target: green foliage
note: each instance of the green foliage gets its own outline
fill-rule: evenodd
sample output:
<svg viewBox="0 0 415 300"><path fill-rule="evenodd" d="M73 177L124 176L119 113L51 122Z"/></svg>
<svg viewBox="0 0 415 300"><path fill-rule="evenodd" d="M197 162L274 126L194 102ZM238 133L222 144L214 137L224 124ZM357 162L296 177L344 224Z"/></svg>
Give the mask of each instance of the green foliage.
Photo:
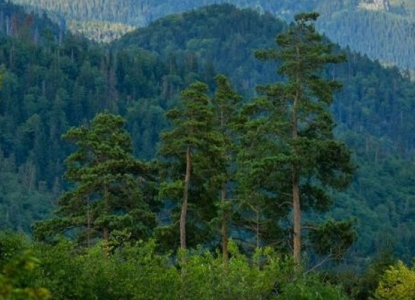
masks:
<svg viewBox="0 0 415 300"><path fill-rule="evenodd" d="M282 290L282 295L277 299L287 300L291 299L306 300L347 300L348 298L344 293L341 288L336 286L332 286L328 284L323 282L314 275L310 275L305 277L298 279L291 283L287 284Z"/></svg>
<svg viewBox="0 0 415 300"><path fill-rule="evenodd" d="M359 266L365 265L369 256L382 250L385 244L392 243L396 252L408 262L413 255L412 247L405 246L414 242L411 234L413 206L413 187L412 171L413 135L414 127L410 113L414 108L413 95L415 86L396 68L384 69L379 63L370 61L367 57L346 50L347 62L330 66L324 71L325 77L343 82L343 89L336 94L331 110L337 124L334 135L338 140L343 140L352 151L355 161L359 166L351 186L346 192L336 193L334 206L327 216L336 220L357 216L357 231L360 238L356 242L353 258ZM274 66L257 62L252 57L253 49L273 47L274 36L286 25L275 20L269 15L260 16L249 10L237 10L229 5L203 8L174 17L167 17L124 37L116 45L122 47L134 44L161 54L170 63L171 69L179 74L183 71L182 62L186 53L191 52L203 61L210 58L216 70L227 75L233 84L242 95L254 94L250 88L259 83L276 81ZM276 207L266 206L266 211L280 212L284 215L289 206ZM175 89L179 87L178 74L169 81ZM267 182L269 178L267 169L262 169L263 182ZM274 150L269 147L264 147L258 155ZM282 8L294 3L278 3ZM203 62L199 64L199 71L204 72ZM251 228L256 218L251 215ZM222 34L225 27L229 29L226 35ZM311 0L300 5L312 5ZM256 139L255 130L250 139ZM335 47L333 52L337 53L339 49ZM194 48L192 44L204 48ZM282 234L290 234L285 230ZM270 227L265 230L271 232Z"/></svg>
<svg viewBox="0 0 415 300"><path fill-rule="evenodd" d="M415 271L405 266L402 262L398 262L396 265L387 270L380 281L379 285L374 294L372 300L380 300L397 299L408 300L412 299L415 292Z"/></svg>
<svg viewBox="0 0 415 300"><path fill-rule="evenodd" d="M99 114L92 121L90 127L83 126L71 129L62 137L78 146L76 151L69 156L66 161L67 167L66 175L67 179L76 184L75 188L65 193L58 201L59 207L56 218L38 223L36 227L36 234L44 239L51 238L54 233L63 233L73 229L80 242L90 245L96 237L103 237L108 241L111 232L115 230L127 230L131 237L136 239L149 237L155 225L155 218L156 206L150 207L154 204L150 188L151 172L150 166L135 159L132 155L132 144L130 136L123 128L125 122L121 117L110 114Z"/></svg>
<svg viewBox="0 0 415 300"><path fill-rule="evenodd" d="M154 254L154 243L145 244L141 243L133 247L129 246L118 249L109 257L102 249L103 245L98 244L83 253L78 253L72 244L61 242L55 246L47 245L41 245L38 250L44 253L44 258L38 280L48 287L55 299L115 299L166 299L171 296L174 298L175 285L177 285L178 275L176 270L168 265L167 257L158 256Z"/></svg>
<svg viewBox="0 0 415 300"><path fill-rule="evenodd" d="M18 234L10 230L0 231L0 265L4 265L10 262L10 261L17 260L22 257L22 255L30 246L30 242L28 238L22 234Z"/></svg>
<svg viewBox="0 0 415 300"><path fill-rule="evenodd" d="M411 29L414 23L415 6L411 0L380 1L376 3L372 1L360 0L335 1L323 0L310 1L304 0L295 1L285 0L274 2L263 0L230 0L224 1L212 0L184 1L179 4L171 0L154 1L140 0L106 1L102 0L96 1L74 0L74 4L70 5L64 1L50 0L12 0L16 3L23 4L30 10L45 9L52 18L59 20L63 17L66 18L70 30L83 33L96 40L107 41L118 37L129 29L131 24L135 27L141 27L149 22L174 13L180 13L204 6L220 3L229 3L239 7L255 9L261 12L267 12L286 20L291 21L296 13L307 11L319 11L322 16L317 25L319 30L323 31L331 39L341 45L350 46L353 50L367 55L374 60L378 60L387 65L394 65L414 71L415 66L408 55L409 51L414 48L414 40ZM101 27L97 29L95 20L99 20ZM196 39L193 44L198 44ZM362 37L356 40L356 36Z"/></svg>
<svg viewBox="0 0 415 300"><path fill-rule="evenodd" d="M269 243L277 241L281 244L283 229L269 230L269 227L279 227L291 210L293 212L294 242L294 253L298 261L301 244L301 210L325 211L332 202L328 193L329 189L339 190L347 188L351 180L354 169L351 159L351 154L345 144L335 139L333 135L334 124L329 108L340 85L337 81L324 78L322 73L327 65L344 61L344 56L333 53L331 44L324 42L321 35L315 31L314 23L318 16L317 12L295 15L296 23L288 28L287 32L279 34L276 39L277 49L258 50L255 54L259 59L267 61L279 61L277 72L285 77L286 81L260 86L257 91L262 95L244 107L247 122L243 148L240 155L241 175L241 184L245 186L244 196L247 208L251 207L251 214L257 216L256 235ZM347 239L340 247L351 244L354 239L353 232L342 236ZM267 225L264 229L259 229L260 224ZM331 243L318 244L333 247ZM335 250L326 249L329 253ZM286 205L291 202L293 206Z"/></svg>
<svg viewBox="0 0 415 300"><path fill-rule="evenodd" d="M231 255L228 266L224 266L220 255L206 252L201 249L192 251L180 252L178 257L157 254L155 241L132 243L116 249L109 257L102 250L102 245L98 244L81 252L72 242L61 241L54 245L34 244L34 254L42 254L42 263L34 271L31 277L31 283L47 288L54 299L64 300L123 299L200 299L204 300L223 299L288 299L293 291L297 295L306 294L305 289L311 290L306 299L320 299L319 295L327 296L327 299L346 299L338 288L323 282L315 275L294 275L292 261L281 256L270 248L257 249L253 257L249 258L239 252L234 242L228 243Z"/></svg>
<svg viewBox="0 0 415 300"><path fill-rule="evenodd" d="M52 193L40 190L35 186L34 169L34 164L27 164L21 167L18 173L16 167L13 161L14 157L5 158L0 149L0 229L5 229L9 228L18 231L29 232L31 224L47 217L50 213L52 209L51 199Z"/></svg>
<svg viewBox="0 0 415 300"><path fill-rule="evenodd" d="M11 231L2 231L0 234L0 300L45 300L50 298L50 294L48 290L40 287L42 285L33 284L30 279L37 270L40 262L33 254L30 248L32 245L27 237L21 234L17 234Z"/></svg>
<svg viewBox="0 0 415 300"><path fill-rule="evenodd" d="M166 115L173 123L172 130L161 133L161 142L160 153L166 162L162 176L164 183L161 195L169 200L180 203L181 210L180 215L180 240L182 248L186 248L187 240L186 229L191 222L197 230L190 231L194 236L207 234L203 231L210 231L202 222L208 222L215 216L214 203L210 197L211 187L210 179L215 175L218 163L223 156L223 138L213 128L214 117L210 99L206 94L208 90L207 85L200 82L196 82L182 92L180 108L169 110ZM183 188L182 194L177 190L171 193L172 188ZM177 198L169 198L173 196L179 196L181 201ZM203 241L199 240L195 245Z"/></svg>
<svg viewBox="0 0 415 300"><path fill-rule="evenodd" d="M238 91L244 90L244 93L254 94L250 89L259 83L267 82L268 78L273 78L272 68L268 68L253 59L252 53L254 49L265 48L271 45L276 32L279 32L287 25L268 14L262 15L252 10L239 10L229 4L214 5L193 11L186 12L179 16L168 16L126 35L112 44L117 48L122 48L133 45L152 50L160 54L163 58L176 64L175 74L186 78L185 73L200 73L199 79L213 86L214 76L209 76L209 66L213 65L214 69L227 76ZM229 30L224 34L223 27ZM186 84L192 83L186 80ZM173 82L172 82L177 84L177 79ZM193 28L191 31L186 28Z"/></svg>
<svg viewBox="0 0 415 300"><path fill-rule="evenodd" d="M353 245L357 238L356 232L354 228L354 222L351 220L345 220L337 222L333 220L328 220L323 223L319 224L315 230L311 230L309 234L309 238L312 245L312 249L319 255L327 255L335 260L341 260L344 256L349 248Z"/></svg>
<svg viewBox="0 0 415 300"><path fill-rule="evenodd" d="M0 172L0 192L1 226L27 231L33 221L46 218L55 200L70 187L62 178L64 170L64 160L73 150L59 137L71 127L84 125L98 113L106 110L123 115L127 120L127 127L132 136L135 156L151 160L155 157L158 134L169 127L164 117L165 111L176 106L179 92L196 78L207 82L213 90L215 70L227 75L239 92L247 98L255 93L250 87L275 79L274 66L253 60L252 50L272 47L273 36L288 25L274 19L270 14L261 15L251 10L239 10L229 5L217 5L162 19L125 37L112 48L100 47L81 38L65 33L64 21L59 28L45 18L25 15L22 9L1 1L0 32L0 58L2 62L2 87L0 93L0 146L3 154ZM408 262L413 256L413 230L414 224L413 135L414 85L397 68L385 69L361 55L347 51L348 62L325 69L326 78L336 79L344 83L344 89L336 95L332 110L336 123L335 137L345 141L353 151L356 161L360 165L350 189L335 196L336 202L328 216L335 220L356 216L358 239L349 258L360 267L368 264L368 257L390 245L398 256ZM266 7L275 11L279 9L292 10L294 4L303 9L312 9L315 1L279 1L276 5L267 1ZM274 232L260 220L260 232L289 237L290 232L288 220L283 218L281 232ZM325 10L343 9L346 2L353 8L354 1L328 1ZM153 17L164 9L184 9L195 2L159 6ZM271 205L264 208L264 212L273 211L285 216L289 206ZM160 217L163 225L169 223L171 206L168 202ZM353 11L353 16L368 15L365 22L375 18L376 13ZM241 234L244 224L237 228L236 238L252 241L252 237ZM267 168L257 168L264 175L261 179L265 184L269 178ZM165 231L165 243L170 246L174 236ZM116 232L116 239L122 243L127 233ZM256 214L251 214L249 227L257 223ZM406 42L399 29L393 35ZM340 14L333 17L345 22L349 21ZM101 5L99 9L110 8L115 14L114 6ZM371 31L370 35L380 41L380 35ZM87 1L90 7L97 5L98 1ZM359 26L359 30L371 30L367 25ZM320 198L322 204L330 202L328 198ZM274 151L265 145L261 151ZM84 13L94 12L79 6ZM276 243L277 247L286 248L287 245ZM400 43L387 42L390 47ZM315 204L314 198L310 198L310 203ZM315 195L323 195L314 189ZM255 139L254 130L250 136Z"/></svg>
<svg viewBox="0 0 415 300"><path fill-rule="evenodd" d="M222 157L218 159L219 163L216 169L216 173L212 178L213 183L217 186L217 196L220 200L216 201L218 209L218 219L220 225L222 252L225 265L228 259L228 239L230 235L229 227L233 225L232 219L236 208L235 196L236 196L235 188L236 172L235 168L236 162L236 158L238 151L238 141L241 133L237 130L242 126L240 114L241 102L241 97L237 92L233 90L229 81L224 75L217 75L215 79L217 86L215 94L212 101L214 112L214 119L215 129L221 137L223 141L223 150L221 151Z"/></svg>
<svg viewBox="0 0 415 300"><path fill-rule="evenodd" d="M329 38L344 46L349 45L354 51L366 54L369 57L374 60L378 60L388 66L394 65L405 70L414 70L415 66L408 58L407 51L415 46L415 42L411 32L414 21L413 14L414 10L407 5L401 4L402 14L398 10L400 9L399 5L391 5L391 10L375 10L356 8L347 9L326 13L318 27L325 32ZM356 40L356 36L362 37Z"/></svg>
<svg viewBox="0 0 415 300"><path fill-rule="evenodd" d="M202 299L277 299L277 289L286 284L287 278L292 271L293 266L291 262L282 258L272 250L270 248L258 249L254 254L251 261L238 251L235 244L231 241L229 248L231 257L225 268L222 260L219 255L216 257L210 253L204 253L197 255L187 253L183 254L185 257L181 264L181 295L189 299L195 298Z"/></svg>
<svg viewBox="0 0 415 300"><path fill-rule="evenodd" d="M76 252L74 243L66 240L62 240L54 244L36 244L34 248L35 255L41 255L42 259L40 267L36 271L35 282L42 286L44 286L51 292L53 299L61 300L66 299L82 299L82 298L86 292L86 284L90 281L85 281L83 274L85 267L79 264L75 258Z"/></svg>
<svg viewBox="0 0 415 300"><path fill-rule="evenodd" d="M50 298L50 294L48 290L44 288L30 287L22 285L22 279L35 268L35 266L39 264L39 260L35 258L29 253L25 253L23 256L6 264L0 272L0 300L45 300Z"/></svg>
<svg viewBox="0 0 415 300"><path fill-rule="evenodd" d="M397 264L397 260L390 248L385 250L374 256L363 273L357 273L355 268L351 265L349 270L345 271L334 270L331 272L331 276L336 276L340 279L335 281L337 284L341 284L344 288L354 299L359 300L369 299L369 297L373 295L378 286L380 281L386 270L392 266Z"/></svg>
<svg viewBox="0 0 415 300"><path fill-rule="evenodd" d="M87 20L83 21L75 20L70 20L68 24L68 29L72 32L76 34L80 34L84 36L89 39L104 43L108 43L114 40L119 38L129 32L133 31L136 28L123 23L116 23L94 20Z"/></svg>

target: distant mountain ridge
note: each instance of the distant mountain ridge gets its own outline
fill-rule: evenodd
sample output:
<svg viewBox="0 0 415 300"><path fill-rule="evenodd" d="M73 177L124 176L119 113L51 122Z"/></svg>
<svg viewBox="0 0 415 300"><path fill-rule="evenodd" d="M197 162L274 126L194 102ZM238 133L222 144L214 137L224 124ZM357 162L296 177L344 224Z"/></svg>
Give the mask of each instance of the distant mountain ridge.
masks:
<svg viewBox="0 0 415 300"><path fill-rule="evenodd" d="M11 0L12 2L23 5L29 10L45 9L54 20L66 20L67 27L74 32L82 33L89 38L104 42L108 42L119 37L135 28L144 26L154 20L167 15L182 12L202 6L214 4L228 3L241 7L249 7L262 12L267 12L286 20L290 20L295 13L306 11L317 11L321 13L318 28L332 40L343 46L348 46L353 50L366 54L372 59L381 61L384 65L397 65L400 69L415 71L415 56L411 54L415 46L415 37L413 33L415 26L415 1L411 0L280 0L201 0L197 1L149 0Z"/></svg>

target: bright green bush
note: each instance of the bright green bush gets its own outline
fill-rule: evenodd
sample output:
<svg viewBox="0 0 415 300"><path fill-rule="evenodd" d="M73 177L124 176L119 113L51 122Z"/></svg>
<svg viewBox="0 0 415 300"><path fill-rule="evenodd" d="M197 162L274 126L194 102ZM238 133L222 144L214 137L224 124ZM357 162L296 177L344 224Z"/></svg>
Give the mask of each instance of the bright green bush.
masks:
<svg viewBox="0 0 415 300"><path fill-rule="evenodd" d="M37 269L37 275L35 279L39 285L47 287L50 291L52 295L52 299L56 300L73 299L73 300L80 299L87 300L91 298L83 298L87 292L87 282L84 281L85 267L80 261L82 254L76 252L75 244L65 240L63 240L55 245L43 244L35 244L35 255L41 258L41 264L39 269Z"/></svg>
<svg viewBox="0 0 415 300"><path fill-rule="evenodd" d="M4 265L16 258L21 257L22 254L31 247L30 241L28 237L23 234L17 234L10 230L5 231L0 231L0 266Z"/></svg>
<svg viewBox="0 0 415 300"><path fill-rule="evenodd" d="M101 243L87 250L78 250L74 244L66 241L62 241L56 245L48 245L40 244L36 246L37 252L42 254L42 263L37 280L51 291L53 300L92 300L103 299L108 300L137 299L175 299L174 292L179 281L179 272L170 264L167 256L159 256L154 253L155 246L154 242L146 243L140 243L134 246L128 246L122 249L114 250L113 254L107 255Z"/></svg>
<svg viewBox="0 0 415 300"><path fill-rule="evenodd" d="M390 269L386 271L381 280L378 287L375 292L373 298L370 300L410 300L414 299L415 291L415 269L413 268L410 269L401 262L399 262L394 266L390 267Z"/></svg>
<svg viewBox="0 0 415 300"><path fill-rule="evenodd" d="M176 255L162 255L157 253L155 241L139 243L112 249L111 254L107 254L102 244L98 244L89 249L79 249L72 242L62 241L56 245L36 244L34 248L35 254L42 258L42 263L33 276L33 284L47 288L51 292L53 300L146 300L151 299L170 300L181 299L214 300L219 299L234 300L283 300L287 299L310 300L347 300L340 288L323 283L316 275L302 275L294 271L292 260L283 257L269 248L257 250L252 257L248 257L238 251L235 243L229 243L230 257L228 264L224 266L221 253L209 253L201 249L183 252Z"/></svg>
<svg viewBox="0 0 415 300"><path fill-rule="evenodd" d="M341 300L347 300L347 297L340 287L331 285L327 283L322 282L317 276L313 275L309 275L297 279L289 283L282 288L282 293L278 300Z"/></svg>
<svg viewBox="0 0 415 300"><path fill-rule="evenodd" d="M28 284L27 278L34 269L39 263L38 259L32 256L31 252L26 252L22 255L16 256L7 263L1 266L0 271L0 300L45 300L49 298L50 294L48 290L42 287L32 286Z"/></svg>
<svg viewBox="0 0 415 300"><path fill-rule="evenodd" d="M181 278L181 295L188 299L200 299L204 300L217 299L276 299L276 287L285 280L286 275L293 270L291 263L286 261L269 248L258 250L256 252L251 260L237 251L236 245L230 243L230 249L231 257L227 267L224 267L221 255L213 255L207 252L197 255L185 254L180 264L182 277Z"/></svg>

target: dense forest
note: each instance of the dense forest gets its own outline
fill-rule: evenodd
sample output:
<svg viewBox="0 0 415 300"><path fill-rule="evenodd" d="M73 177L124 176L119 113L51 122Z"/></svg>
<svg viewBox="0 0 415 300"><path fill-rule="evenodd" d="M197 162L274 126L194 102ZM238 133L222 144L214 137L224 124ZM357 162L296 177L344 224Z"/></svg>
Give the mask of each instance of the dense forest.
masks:
<svg viewBox="0 0 415 300"><path fill-rule="evenodd" d="M415 70L415 62L410 54L415 44L412 32L415 19L415 6L412 0L342 0L336 1L326 0L270 1L218 0L178 1L116 0L118 1L102 0L89 1L79 0L69 2L52 0L13 0L12 2L23 4L30 10L39 11L44 8L50 16L74 32L79 32L100 41L107 41L117 38L134 27L142 27L159 18L175 13L182 12L202 6L214 4L229 3L242 8L251 8L263 13L270 13L275 16L291 21L295 13L306 11L317 11L322 15L316 26L331 39L343 46L349 46L353 50L368 55L371 59L380 61L385 65L395 65L402 69ZM106 26L96 27L98 21Z"/></svg>
<svg viewBox="0 0 415 300"><path fill-rule="evenodd" d="M43 17L27 14L20 7L0 1L0 58L1 64L0 115L0 228L35 236L35 241L18 233L4 232L0 238L0 281L6 288L1 293L15 292L14 287L25 286L28 299L46 299L51 291L53 299L133 299L164 298L168 286L171 298L208 299L227 298L250 299L348 299L394 299L400 273L409 282L415 272L401 262L384 273L398 258L407 263L415 256L412 246L415 208L413 186L414 121L411 117L415 88L408 75L395 68L386 68L364 56L335 46L332 50L337 62L322 69L320 84L327 87L332 80L344 84L334 95L333 105L307 105L316 111L303 120L301 134L316 143L304 145L288 139L287 123L261 123L268 114L276 91L291 91L281 85L292 76L273 60L276 35L289 31L292 27L268 14L226 5L215 5L158 20L108 45L101 45L70 33ZM317 156L312 160L323 165L317 172L313 164L301 170L301 188L309 202L303 216L305 227L320 229L304 237L307 276L292 273L297 262L285 257L290 251L292 234L289 207L282 209L284 194L291 187L285 180L289 171L275 171L269 161L300 166L309 164L299 158L306 147L317 149L335 149L336 155L327 151L324 156L350 158L352 165L338 165ZM193 142L193 183L188 191L189 198L187 244L179 238L179 222L184 222L177 202L185 185L179 179L186 169L183 144ZM219 131L218 110L225 109L230 116L232 107L242 109L229 119L229 129ZM221 230L229 231L232 238L228 243L229 262L220 256ZM327 166L336 167L353 176L338 182ZM269 124L285 132L279 143L269 143L267 138L275 134ZM236 194L242 199L258 199L232 206ZM87 149L99 153L95 166ZM282 147L282 156L272 157L274 147ZM202 117L187 123L182 118L190 115ZM340 193L322 186L344 187ZM235 190L236 182L241 180L245 189ZM178 246L197 250L176 252ZM198 134L183 140L183 132ZM270 177L280 182L277 187L269 182ZM328 144L320 144L317 137L323 137ZM227 109L223 99L233 100ZM311 76L310 89L317 88ZM235 172L241 163L245 172ZM208 281L202 276L210 271L211 276ZM270 208L270 199L274 199L276 207ZM88 198L85 208L78 203ZM268 156L257 154L265 148ZM65 239L56 235L65 231ZM258 134L249 137L250 129ZM330 142L334 137L340 144ZM345 145L352 151L342 150Z"/></svg>
<svg viewBox="0 0 415 300"><path fill-rule="evenodd" d="M412 83L395 68L385 69L378 63L373 63L366 57L349 52L347 63L333 67L327 71L329 76L336 76L345 86L337 95L332 109L338 124L336 132L354 151L359 166L352 189L342 196L344 200L338 202L341 207L334 207L333 217L357 215L360 229L365 236L357 242L358 251L354 254L355 258L361 250L365 249L363 257L388 245L399 248L401 254L411 260L412 253L403 254L410 248L399 246L399 242L395 244L395 238L412 239L412 233L402 231L402 225L407 222L411 223L409 215L402 219L392 212L412 211L409 207L413 196L410 183L404 189L394 189L401 183L411 181L410 169L408 164L411 160L414 142L412 134L412 119L409 112L413 109L412 99L413 89ZM269 15L261 16L251 11L239 11L229 6L216 6L186 14L181 19L173 16L155 22L148 27L127 35L114 45L119 46L136 45L160 54L167 60L172 58L189 65L193 59L199 59L197 69L208 70L211 64L218 71L228 75L237 89L248 95L252 95L251 87L258 83L272 82L275 78L275 67L271 65L267 66L253 58L252 50L260 48L272 47L275 32L283 29L285 25L277 22ZM177 77L166 77L173 82L162 87L176 88ZM223 27L230 28L225 37L221 32ZM373 228L383 228L377 234ZM191 31L182 30L191 27Z"/></svg>

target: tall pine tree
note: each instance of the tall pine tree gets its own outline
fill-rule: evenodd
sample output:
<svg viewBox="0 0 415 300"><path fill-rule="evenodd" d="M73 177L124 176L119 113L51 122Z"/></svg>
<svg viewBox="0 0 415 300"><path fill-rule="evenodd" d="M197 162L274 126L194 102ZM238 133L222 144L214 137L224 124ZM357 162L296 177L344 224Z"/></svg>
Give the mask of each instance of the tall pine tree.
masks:
<svg viewBox="0 0 415 300"><path fill-rule="evenodd" d="M221 239L223 259L225 266L228 261L228 250L229 228L234 204L231 200L236 195L235 188L236 187L235 180L236 165L237 141L239 134L238 130L240 106L242 99L232 88L227 78L223 75L218 75L215 77L217 86L215 95L212 100L214 112L214 117L215 129L223 140L223 151L220 153L224 156L218 160L219 164L215 176L216 182L220 191L219 212Z"/></svg>
<svg viewBox="0 0 415 300"><path fill-rule="evenodd" d="M206 84L197 82L182 92L180 102L181 107L169 111L166 116L171 120L173 127L170 131L162 132L160 153L165 159L165 183L162 189L162 194L171 200L179 203L180 211L179 221L180 237L180 249L186 249L188 236L187 231L189 206L192 206L191 212L199 217L193 219L196 230L202 231L203 223L209 222L215 216L214 203L211 198L212 190L210 183L216 171L215 166L219 164L218 159L222 158L223 145L223 139L214 129L214 118L212 106L207 95L208 88Z"/></svg>
<svg viewBox="0 0 415 300"><path fill-rule="evenodd" d="M291 25L286 32L277 36L276 41L279 48L260 50L255 53L260 60L279 61L278 74L284 77L284 81L259 87L258 90L261 95L255 102L248 105L245 109L250 119L248 123L248 135L255 132L257 136L246 145L256 156L254 162L249 164L250 184L255 187L260 196L267 201L275 201L274 205L267 203L268 207L265 211L271 209L277 211L278 219L274 222L279 222L292 211L294 259L299 267L301 263L302 231L301 211L310 209L324 212L332 202L326 188L342 189L348 187L354 168L350 160L350 152L344 144L335 140L333 134L334 123L329 108L333 100L333 95L341 86L337 81L324 78L322 74L327 64L341 63L344 57L333 53L331 44L325 42L320 34L315 31L314 22L318 17L318 13L303 13L295 16L295 24Z"/></svg>

